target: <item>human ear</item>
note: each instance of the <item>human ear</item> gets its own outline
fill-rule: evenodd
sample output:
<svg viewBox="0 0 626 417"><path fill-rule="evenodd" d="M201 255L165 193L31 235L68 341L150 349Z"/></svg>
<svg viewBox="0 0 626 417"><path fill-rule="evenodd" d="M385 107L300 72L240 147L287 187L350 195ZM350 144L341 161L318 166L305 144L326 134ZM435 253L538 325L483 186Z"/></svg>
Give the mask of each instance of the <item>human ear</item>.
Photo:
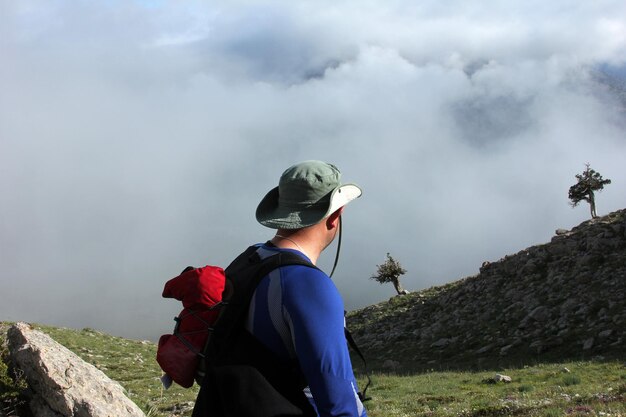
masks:
<svg viewBox="0 0 626 417"><path fill-rule="evenodd" d="M326 224L328 229L330 230L335 228L338 227L340 217L343 211L343 207L341 207L330 215L328 217L326 220Z"/></svg>

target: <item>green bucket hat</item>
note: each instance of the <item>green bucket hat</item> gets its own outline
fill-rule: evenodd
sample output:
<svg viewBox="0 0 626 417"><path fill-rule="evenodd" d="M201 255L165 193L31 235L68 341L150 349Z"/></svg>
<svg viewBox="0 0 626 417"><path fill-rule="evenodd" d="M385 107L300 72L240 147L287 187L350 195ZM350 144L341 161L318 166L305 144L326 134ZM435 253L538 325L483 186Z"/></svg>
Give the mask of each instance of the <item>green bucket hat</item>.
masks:
<svg viewBox="0 0 626 417"><path fill-rule="evenodd" d="M257 207L256 214L257 221L267 227L274 229L297 229L307 227L318 223L332 213L362 195L362 191L356 184L340 184L341 173L334 165L319 161L312 160L302 162L292 166L285 171L280 178L278 186L268 192Z"/></svg>

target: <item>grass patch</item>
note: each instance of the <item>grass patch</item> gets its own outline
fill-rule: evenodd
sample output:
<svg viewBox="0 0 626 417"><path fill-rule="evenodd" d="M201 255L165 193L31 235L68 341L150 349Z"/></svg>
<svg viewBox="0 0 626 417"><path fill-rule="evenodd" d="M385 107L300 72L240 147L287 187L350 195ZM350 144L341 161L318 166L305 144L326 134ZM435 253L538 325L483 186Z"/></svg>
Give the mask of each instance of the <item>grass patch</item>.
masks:
<svg viewBox="0 0 626 417"><path fill-rule="evenodd" d="M369 417L448 416L474 417L485 416L555 416L597 415L617 416L626 415L626 385L622 379L625 368L624 363L613 362L574 362L508 369L500 369L489 372L432 372L408 376L381 374L372 375L373 383L367 393L373 398L366 405ZM498 372L512 377L512 383L484 383ZM579 383L570 385L563 384L564 379L570 380L572 374L577 376ZM563 375L565 367L577 373Z"/></svg>
<svg viewBox="0 0 626 417"><path fill-rule="evenodd" d="M573 374L569 374L564 376L563 375L562 382L564 386L568 386L577 385L581 383L581 380L579 376Z"/></svg>
<svg viewBox="0 0 626 417"><path fill-rule="evenodd" d="M544 410L544 412L543 416L546 417L560 417L565 415L565 413L562 409L553 407L549 407Z"/></svg>
<svg viewBox="0 0 626 417"><path fill-rule="evenodd" d="M551 364L476 372L433 371L411 375L376 373L372 375L372 384L366 393L373 399L365 403L369 417L404 417L421 416L440 417L525 416L626 416L626 367L622 361L588 361ZM191 389L174 386L168 390L162 390L160 381L161 371L155 360L156 346L152 343L135 341L109 336L92 329L76 330L43 326L37 327L124 386L130 398L144 410L149 417L189 416L197 393L197 386ZM0 361L0 385L3 393L19 399L19 388L7 376L8 368ZM512 382L486 384L497 372L512 377ZM365 377L359 377L360 387L365 386ZM0 340L5 335L0 330Z"/></svg>
<svg viewBox="0 0 626 417"><path fill-rule="evenodd" d="M517 388L518 392L524 393L525 392L530 392L534 391L534 387L532 385L526 384L522 384Z"/></svg>
<svg viewBox="0 0 626 417"><path fill-rule="evenodd" d="M0 322L0 415L19 415L25 406L25 400L23 397L23 393L27 386L24 380L20 376L19 371L12 370L8 365L8 350L3 336L8 328L8 324Z"/></svg>

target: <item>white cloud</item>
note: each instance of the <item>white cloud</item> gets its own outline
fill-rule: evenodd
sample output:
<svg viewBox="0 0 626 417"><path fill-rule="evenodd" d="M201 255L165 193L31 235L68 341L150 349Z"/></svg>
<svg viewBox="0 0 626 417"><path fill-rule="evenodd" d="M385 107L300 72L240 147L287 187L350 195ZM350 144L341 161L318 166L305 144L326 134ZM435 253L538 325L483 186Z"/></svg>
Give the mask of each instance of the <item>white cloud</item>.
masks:
<svg viewBox="0 0 626 417"><path fill-rule="evenodd" d="M391 296L393 291L367 279L389 250L409 270L404 283L411 290L476 273L480 263L549 239L556 227L571 227L587 217L585 208L570 209L566 191L587 162L614 182L597 198L600 214L625 206L619 184L625 183L623 89L599 84L592 71L610 63L612 78L624 75L626 5L614 0L573 5L560 2L491 2L489 8L478 2L316 2L231 2L81 3L32 1L0 4L0 54L9 65L0 66L0 261L4 270L0 317L104 328L119 334L153 337L168 329L178 305L159 299L163 282L188 264L212 263L224 265L247 244L269 238L269 232L254 222L256 202L274 185L283 169L297 160L316 158L335 162L344 172L344 180L358 182L365 194L347 210L341 263L335 278L349 309ZM329 271L333 255L329 251L321 265Z"/></svg>

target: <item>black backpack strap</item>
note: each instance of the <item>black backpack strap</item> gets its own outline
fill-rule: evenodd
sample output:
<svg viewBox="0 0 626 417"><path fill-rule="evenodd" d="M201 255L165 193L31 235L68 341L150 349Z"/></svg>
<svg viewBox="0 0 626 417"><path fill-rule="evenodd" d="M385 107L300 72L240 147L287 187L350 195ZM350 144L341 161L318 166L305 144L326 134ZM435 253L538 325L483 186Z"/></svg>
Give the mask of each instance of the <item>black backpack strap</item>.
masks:
<svg viewBox="0 0 626 417"><path fill-rule="evenodd" d="M280 251L275 254L262 259L258 252L260 247L251 246L231 263L225 270L226 276L232 291L231 297L225 301L227 307L223 309L222 313L214 326L214 330L209 336L207 356L219 357L223 349L229 349L230 335L242 328L245 322L252 297L260 281L272 271L280 267L290 265L301 265L318 269L311 262L292 252Z"/></svg>

